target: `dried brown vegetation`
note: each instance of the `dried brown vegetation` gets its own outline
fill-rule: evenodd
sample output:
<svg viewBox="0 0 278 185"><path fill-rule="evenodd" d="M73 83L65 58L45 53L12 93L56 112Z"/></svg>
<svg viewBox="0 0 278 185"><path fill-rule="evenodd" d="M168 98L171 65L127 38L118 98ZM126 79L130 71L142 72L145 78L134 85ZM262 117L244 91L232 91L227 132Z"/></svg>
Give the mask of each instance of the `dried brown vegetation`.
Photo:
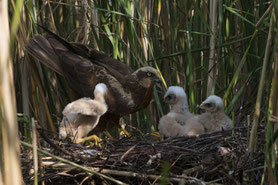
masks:
<svg viewBox="0 0 278 185"><path fill-rule="evenodd" d="M259 184L263 174L264 164L264 151L263 147L259 147L252 157L247 152L248 144L247 132L249 132L246 127L235 128L234 135L231 131L224 131L203 135L199 137L182 137L170 138L159 142L144 138L138 139L131 139L125 138L121 139L105 140L101 147L87 147L70 143L66 141L61 141L50 139L44 140L45 145L42 149L70 161L128 184L153 184L163 182L163 178L167 177L167 184L171 183L175 184L184 182L188 184ZM93 182L97 183L104 182L111 183L109 180L102 178L97 175L93 175L77 167L71 166L53 158L42 158L42 164L44 167L44 175L39 180L47 183L56 184L62 183L71 184L70 182L89 184ZM33 180L33 173L30 174L33 164L32 160L23 160L24 181L30 184ZM259 127L258 138L264 138L265 133L263 128ZM22 159L27 159L28 150L24 150L22 154ZM264 146L264 139L258 139L258 146Z"/></svg>

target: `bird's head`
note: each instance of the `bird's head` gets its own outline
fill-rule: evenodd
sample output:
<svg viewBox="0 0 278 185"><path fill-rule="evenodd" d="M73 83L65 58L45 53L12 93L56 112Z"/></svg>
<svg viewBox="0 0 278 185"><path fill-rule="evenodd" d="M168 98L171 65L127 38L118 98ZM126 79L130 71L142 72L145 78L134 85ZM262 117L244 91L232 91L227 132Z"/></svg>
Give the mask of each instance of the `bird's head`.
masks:
<svg viewBox="0 0 278 185"><path fill-rule="evenodd" d="M140 68L133 73L135 76L137 80L143 87L148 88L156 84L157 83L161 83L162 81L160 77L160 74L155 68L151 67L143 67L141 68Z"/></svg>
<svg viewBox="0 0 278 185"><path fill-rule="evenodd" d="M170 86L167 91L165 95L164 96L164 101L169 104L173 105L180 101L180 102L185 101L186 101L186 105L187 103L187 96L183 88L178 86Z"/></svg>
<svg viewBox="0 0 278 185"><path fill-rule="evenodd" d="M201 109L206 111L207 112L215 112L220 110L224 110L224 106L223 102L221 98L215 95L210 95L205 101L204 100L200 106Z"/></svg>
<svg viewBox="0 0 278 185"><path fill-rule="evenodd" d="M95 99L105 99L103 98L107 95L108 91L107 86L103 83L99 83L95 86L94 95Z"/></svg>

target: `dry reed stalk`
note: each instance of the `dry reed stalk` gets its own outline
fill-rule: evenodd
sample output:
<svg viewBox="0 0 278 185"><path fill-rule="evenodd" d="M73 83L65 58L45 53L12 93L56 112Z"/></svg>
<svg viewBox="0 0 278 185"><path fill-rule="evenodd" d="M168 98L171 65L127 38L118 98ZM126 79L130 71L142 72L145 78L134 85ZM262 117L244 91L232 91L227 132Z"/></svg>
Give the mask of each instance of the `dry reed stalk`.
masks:
<svg viewBox="0 0 278 185"><path fill-rule="evenodd" d="M0 185L3 185L4 183L2 176L2 170L0 166Z"/></svg>
<svg viewBox="0 0 278 185"><path fill-rule="evenodd" d="M277 32L275 37L274 52L274 72L272 80L272 84L270 98L270 108L273 110L272 115L277 116L278 116L278 34ZM277 122L273 122L273 131L275 132L278 128L278 124ZM275 144L276 152L277 157L278 155L278 141L277 139ZM276 21L276 27L278 27L278 21Z"/></svg>
<svg viewBox="0 0 278 185"><path fill-rule="evenodd" d="M216 43L216 38L217 26L217 7L218 1L217 0L211 1L210 2L210 25L212 32L212 34L210 38L210 46L209 63L208 71L209 71L208 77L207 88L207 96L211 95L213 93L214 89L214 83L216 71L217 68L215 67L216 61L216 47L215 49Z"/></svg>
<svg viewBox="0 0 278 185"><path fill-rule="evenodd" d="M19 150L18 127L16 117L15 90L14 92L13 74L12 63L10 59L9 53L10 49L10 33L9 28L8 5L8 0L2 0L0 3L0 20L1 24L0 45L0 109L0 123L2 135L0 147L1 145L2 149L0 151L2 152L3 160L0 166L4 169L1 171L4 184L11 185L17 185L21 184L22 177L20 168L19 155Z"/></svg>
<svg viewBox="0 0 278 185"><path fill-rule="evenodd" d="M254 114L252 127L250 139L249 147L249 151L252 155L256 149L257 133L258 128L259 120L261 109L261 102L263 94L263 90L265 86L264 86L266 74L267 66L269 62L269 58L273 36L273 32L274 26L273 22L274 20L274 12L272 12L272 14L270 24L267 41L265 53L262 70L260 79L259 84L258 91L255 108L255 112Z"/></svg>

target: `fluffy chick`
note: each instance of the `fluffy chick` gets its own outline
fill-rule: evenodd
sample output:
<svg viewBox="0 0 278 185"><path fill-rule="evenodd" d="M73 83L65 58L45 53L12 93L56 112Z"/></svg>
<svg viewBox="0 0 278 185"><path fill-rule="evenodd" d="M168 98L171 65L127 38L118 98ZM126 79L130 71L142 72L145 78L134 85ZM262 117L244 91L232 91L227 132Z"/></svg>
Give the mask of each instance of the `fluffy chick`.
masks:
<svg viewBox="0 0 278 185"><path fill-rule="evenodd" d="M205 133L205 128L202 123L202 115L195 115L193 116L189 119L187 120L186 125L183 126L182 131L182 135L185 136L198 136Z"/></svg>
<svg viewBox="0 0 278 185"><path fill-rule="evenodd" d="M100 83L95 86L94 95L94 99L88 98L87 97L79 99L69 104L64 108L63 112L63 116L64 116L59 128L59 136L63 139L67 137L71 138L73 142L79 142L83 137L87 136L88 133L95 128L98 123L101 116L107 112L108 108L107 103L106 105L105 97L108 91L106 85L102 83Z"/></svg>
<svg viewBox="0 0 278 185"><path fill-rule="evenodd" d="M221 98L215 95L210 95L205 101L204 100L200 106L201 110L202 108L206 112L200 115L196 115L187 121L187 125L185 126L183 131L185 136L186 135L192 135L197 134L197 135L205 133L209 133L223 130L227 130L232 128L232 122L230 118L225 114L224 110L224 106L223 102ZM197 125L198 125L197 130L193 128ZM199 129L201 124L203 129ZM191 131L193 130L194 132Z"/></svg>
<svg viewBox="0 0 278 185"><path fill-rule="evenodd" d="M166 115L165 115L160 119L158 127L161 134L165 137L169 137L182 136L183 134L183 126L186 125L186 121L191 117L194 116L189 112L188 105L187 96L182 87L176 86L170 86L164 97L164 101L168 104L172 105L172 108L170 112Z"/></svg>
<svg viewBox="0 0 278 185"><path fill-rule="evenodd" d="M219 97L215 95L210 95L200 106L201 109L205 110L205 113L201 115L202 123L205 128L206 132L208 132L208 133L217 131L226 130L232 129L232 120L226 115L224 111L224 107L223 100Z"/></svg>

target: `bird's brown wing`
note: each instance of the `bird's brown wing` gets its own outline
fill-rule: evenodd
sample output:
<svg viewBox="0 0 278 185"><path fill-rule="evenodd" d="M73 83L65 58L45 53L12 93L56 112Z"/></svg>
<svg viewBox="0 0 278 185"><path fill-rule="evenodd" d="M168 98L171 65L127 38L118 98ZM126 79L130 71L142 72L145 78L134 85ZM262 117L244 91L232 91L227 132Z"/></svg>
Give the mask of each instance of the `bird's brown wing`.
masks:
<svg viewBox="0 0 278 185"><path fill-rule="evenodd" d="M58 54L60 58L62 64L62 68L68 80L73 88L82 96L89 97L93 96L94 87L99 83L103 83L107 85L108 89L108 93L106 97L106 101L109 108L109 112L119 115L125 115L128 111L133 105L129 103L133 97L130 94L129 89L125 89L126 78L118 72L112 68L110 68L99 62L91 63L91 61L73 53L69 51Z"/></svg>
<svg viewBox="0 0 278 185"><path fill-rule="evenodd" d="M111 69L113 69L119 73L124 76L129 75L134 72L131 68L120 61L115 59L104 53L88 47L89 46L79 43L70 43L61 38L48 30L48 34L39 35L39 33L29 40L29 41L26 45L26 50L34 57L45 64L48 67L60 74L65 75L61 69L61 61L59 61L59 56L61 52L68 51L87 59L92 63L97 63L100 65L108 67Z"/></svg>
<svg viewBox="0 0 278 185"><path fill-rule="evenodd" d="M86 45L79 43L71 43L72 48L74 48L75 52L76 53L77 53L85 58L87 58L93 62L93 63L97 63L100 65L108 67L116 71L122 75L125 76L132 74L134 71L128 66L122 62L113 58L106 54L100 51L90 48Z"/></svg>
<svg viewBox="0 0 278 185"><path fill-rule="evenodd" d="M128 113L130 108L135 107L131 102L130 104L132 98L129 87L126 87L125 83L132 71L129 67L119 61L114 59L103 53L95 50L89 49L85 46L80 44L76 44L72 45L56 35L52 34L46 34L42 35L36 35L32 40L31 38L26 47L28 52L47 66L65 77L68 81L71 87L78 93L80 97L92 97L95 85L98 83L105 83L108 87L108 94L106 100L109 108L109 112L122 116Z"/></svg>
<svg viewBox="0 0 278 185"><path fill-rule="evenodd" d="M117 60L101 52L91 49L84 45L75 43L76 44L69 43L63 39L54 34L49 32L48 34L34 36L26 46L26 49L29 53L48 67L65 77L70 85L79 95L79 97L92 97L94 89L97 83L105 83L108 88L108 93L106 97L106 101L109 108L107 113L102 116L99 123L100 127L95 130L102 130L108 125L117 125L121 116L137 111L148 105L152 95L152 86L146 93L145 89L141 88L137 82L132 76L133 71L128 66Z"/></svg>

